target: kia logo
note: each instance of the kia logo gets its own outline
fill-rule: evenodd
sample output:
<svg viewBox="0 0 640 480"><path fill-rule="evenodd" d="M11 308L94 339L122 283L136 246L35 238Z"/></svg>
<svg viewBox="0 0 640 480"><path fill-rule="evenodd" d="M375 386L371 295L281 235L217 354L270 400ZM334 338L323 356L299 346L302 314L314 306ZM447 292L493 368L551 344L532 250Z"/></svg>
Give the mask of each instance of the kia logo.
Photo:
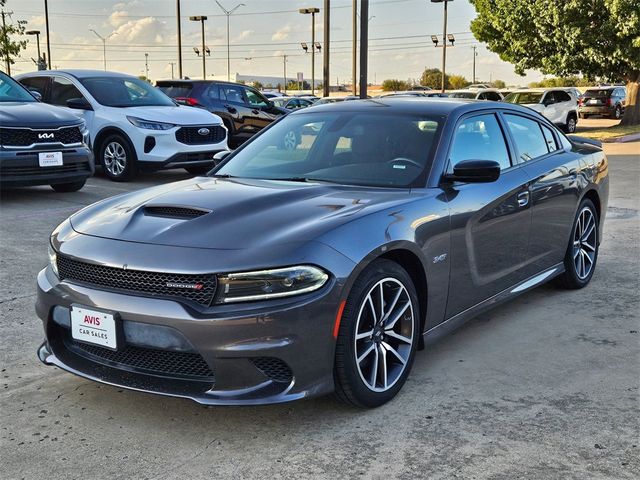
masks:
<svg viewBox="0 0 640 480"><path fill-rule="evenodd" d="M200 128L197 133L200 135L205 136L209 134L210 132L211 131L207 128Z"/></svg>
<svg viewBox="0 0 640 480"><path fill-rule="evenodd" d="M42 140L47 139L53 139L54 137L54 133L42 133L38 134L38 139Z"/></svg>

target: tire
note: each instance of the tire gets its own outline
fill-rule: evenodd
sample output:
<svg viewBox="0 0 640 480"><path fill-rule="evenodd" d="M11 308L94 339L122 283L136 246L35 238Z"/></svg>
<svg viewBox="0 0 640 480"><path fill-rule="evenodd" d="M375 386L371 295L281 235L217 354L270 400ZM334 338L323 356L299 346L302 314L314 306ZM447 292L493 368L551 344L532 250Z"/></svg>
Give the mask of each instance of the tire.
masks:
<svg viewBox="0 0 640 480"><path fill-rule="evenodd" d="M79 181L66 183L54 184L50 185L53 190L57 192L62 193L74 192L82 189L86 182L86 180Z"/></svg>
<svg viewBox="0 0 640 480"><path fill-rule="evenodd" d="M577 119L575 115L576 114L569 114L567 117L566 122L563 128L564 132L570 134L575 133L577 124Z"/></svg>
<svg viewBox="0 0 640 480"><path fill-rule="evenodd" d="M620 106L621 105L617 105L612 116L615 119L621 119L622 117L622 110Z"/></svg>
<svg viewBox="0 0 640 480"><path fill-rule="evenodd" d="M280 149L284 150L293 151L299 145L301 140L299 135L293 130L291 130L285 134L280 145Z"/></svg>
<svg viewBox="0 0 640 480"><path fill-rule="evenodd" d="M198 176L203 175L210 171L213 167L213 165L209 165L211 166L197 166L185 167L185 170L190 174Z"/></svg>
<svg viewBox="0 0 640 480"><path fill-rule="evenodd" d="M571 238L564 259L565 272L557 278L557 283L562 287L568 289L579 289L584 287L590 282L595 270L599 250L598 237L599 221L596 208L591 200L584 198L579 207L572 228Z"/></svg>
<svg viewBox="0 0 640 480"><path fill-rule="evenodd" d="M119 134L111 134L104 139L100 146L98 159L101 165L106 176L113 181L123 182L132 180L137 174L137 159L134 150L127 139L123 136Z"/></svg>
<svg viewBox="0 0 640 480"><path fill-rule="evenodd" d="M420 336L419 305L416 290L408 273L397 263L383 258L375 261L362 272L354 284L344 307L336 345L334 375L336 396L342 401L358 407L367 408L377 407L391 400L402 388L411 369ZM372 335L356 338L356 334L361 335L370 331ZM383 292L384 302L380 302L380 284ZM387 328L379 327L380 316ZM379 314L383 304L383 315Z"/></svg>

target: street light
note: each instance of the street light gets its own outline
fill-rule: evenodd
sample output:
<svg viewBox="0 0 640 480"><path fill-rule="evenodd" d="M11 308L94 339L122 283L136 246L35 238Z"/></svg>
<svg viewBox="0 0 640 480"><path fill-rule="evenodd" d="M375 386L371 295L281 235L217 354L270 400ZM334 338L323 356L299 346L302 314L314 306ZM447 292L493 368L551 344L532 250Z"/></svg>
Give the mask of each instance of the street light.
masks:
<svg viewBox="0 0 640 480"><path fill-rule="evenodd" d="M118 32L113 32L106 37L104 37L97 33L94 29L90 29L90 31L94 33L103 43L103 65L105 72L106 70L106 40L117 33Z"/></svg>
<svg viewBox="0 0 640 480"><path fill-rule="evenodd" d="M315 14L320 12L320 9L314 7L312 8L305 8L299 9L299 13L304 14L311 14L312 20L312 30L311 53L311 62L312 84L311 82L312 94L316 93L315 92L315 49L313 48L315 44ZM307 52L306 45L307 44L303 44L303 48Z"/></svg>
<svg viewBox="0 0 640 480"><path fill-rule="evenodd" d="M207 19L207 16L190 16L188 20L196 22L201 22L202 52L202 62L203 80L206 80L206 57L205 52L206 48L205 43L205 32L204 23Z"/></svg>
<svg viewBox="0 0 640 480"><path fill-rule="evenodd" d="M305 52L306 54L308 51L308 47L307 43L303 42L301 42L301 46L302 48Z"/></svg>
<svg viewBox="0 0 640 480"><path fill-rule="evenodd" d="M240 3L230 10L226 10L220 3L218 0L215 0L218 5L227 17L227 76L227 80L230 81L230 34L229 17L240 7L245 5L244 3Z"/></svg>
<svg viewBox="0 0 640 480"><path fill-rule="evenodd" d="M453 44L453 36L449 37L447 34L447 6L449 2L454 0L431 0L432 3L444 3L444 16L443 39L443 50L442 61L441 84L441 92L444 93L445 89L445 82L446 76L445 72L446 66L446 60L447 38Z"/></svg>
<svg viewBox="0 0 640 480"><path fill-rule="evenodd" d="M37 43L37 57L38 59L37 64L38 70L42 70L41 67L41 60L42 62L41 56L40 43L40 39L39 37L41 32L38 30L30 30L25 32L26 35L36 35Z"/></svg>
<svg viewBox="0 0 640 480"><path fill-rule="evenodd" d="M439 42L437 35L431 35L431 39L435 46L437 47Z"/></svg>
<svg viewBox="0 0 640 480"><path fill-rule="evenodd" d="M453 46L455 41L455 38L453 34L447 34L447 39L451 44L451 46Z"/></svg>

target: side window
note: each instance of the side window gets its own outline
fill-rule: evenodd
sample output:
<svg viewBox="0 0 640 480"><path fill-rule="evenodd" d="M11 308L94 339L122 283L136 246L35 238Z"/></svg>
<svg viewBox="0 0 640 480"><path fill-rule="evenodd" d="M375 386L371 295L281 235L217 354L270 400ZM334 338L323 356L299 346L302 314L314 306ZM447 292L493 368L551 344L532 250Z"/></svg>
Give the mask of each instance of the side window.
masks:
<svg viewBox="0 0 640 480"><path fill-rule="evenodd" d="M245 104L242 91L242 87L234 85L220 85L220 98L230 103L238 105L243 105Z"/></svg>
<svg viewBox="0 0 640 480"><path fill-rule="evenodd" d="M204 96L210 100L219 100L220 98L219 94L218 85L216 84L212 84L204 91Z"/></svg>
<svg viewBox="0 0 640 480"><path fill-rule="evenodd" d="M549 152L552 152L558 150L558 148L553 134L551 130L547 127L543 125L541 125L541 126Z"/></svg>
<svg viewBox="0 0 640 480"><path fill-rule="evenodd" d="M47 85L49 81L49 77L33 77L29 78L25 78L20 81L27 89L37 91L40 95L44 96Z"/></svg>
<svg viewBox="0 0 640 480"><path fill-rule="evenodd" d="M65 106L67 105L67 100L75 98L82 98L83 96L77 88L73 84L73 83L65 78L55 76L52 81L49 103L54 105Z"/></svg>
<svg viewBox="0 0 640 480"><path fill-rule="evenodd" d="M249 105L257 108L265 107L269 104L264 97L255 91L248 88L245 91L245 92Z"/></svg>
<svg viewBox="0 0 640 480"><path fill-rule="evenodd" d="M547 92L545 95L543 102L546 105L551 105L556 103L557 101L555 97L555 92Z"/></svg>
<svg viewBox="0 0 640 480"><path fill-rule="evenodd" d="M494 92L486 92L486 96L487 100L496 101L501 101L502 99L498 93Z"/></svg>
<svg viewBox="0 0 640 480"><path fill-rule="evenodd" d="M505 114L506 120L515 142L520 162L528 161L544 155L548 153L547 142L543 134L539 123L524 117L510 114Z"/></svg>
<svg viewBox="0 0 640 480"><path fill-rule="evenodd" d="M460 162L466 160L492 160L498 162L502 169L510 168L511 164L503 133L495 114L484 114L464 119L458 126L455 131L449 159L451 169Z"/></svg>
<svg viewBox="0 0 640 480"><path fill-rule="evenodd" d="M559 102L567 102L571 101L571 98L567 92L563 91L556 91L555 94L556 100Z"/></svg>

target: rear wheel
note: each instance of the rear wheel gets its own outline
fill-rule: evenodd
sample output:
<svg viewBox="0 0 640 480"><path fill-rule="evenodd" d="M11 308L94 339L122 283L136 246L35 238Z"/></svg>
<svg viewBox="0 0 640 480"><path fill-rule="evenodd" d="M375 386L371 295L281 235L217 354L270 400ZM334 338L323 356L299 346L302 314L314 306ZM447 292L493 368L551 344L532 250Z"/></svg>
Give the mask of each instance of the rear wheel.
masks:
<svg viewBox="0 0 640 480"><path fill-rule="evenodd" d="M564 262L565 272L558 278L558 282L563 288L576 289L582 288L588 284L594 273L597 260L599 247L598 240L598 217L594 204L589 199L585 199L580 205L578 212L574 221L571 239L566 252Z"/></svg>
<svg viewBox="0 0 640 480"><path fill-rule="evenodd" d="M86 182L86 180L79 181L66 183L56 184L51 185L51 188L55 191L61 193L74 192L82 189Z"/></svg>
<svg viewBox="0 0 640 480"><path fill-rule="evenodd" d="M615 108L613 115L614 118L616 119L620 119L622 116L622 111L620 105L617 105Z"/></svg>
<svg viewBox="0 0 640 480"><path fill-rule="evenodd" d="M122 135L117 134L113 134L105 138L99 150L99 158L105 173L112 181L128 181L133 179L137 173L137 168L135 152L128 142Z"/></svg>
<svg viewBox="0 0 640 480"><path fill-rule="evenodd" d="M343 401L359 407L377 407L391 400L400 390L404 384L411 368L419 338L418 301L414 285L408 273L395 262L382 259L376 261L364 270L353 286L344 308L336 346L335 370L336 394Z"/></svg>

